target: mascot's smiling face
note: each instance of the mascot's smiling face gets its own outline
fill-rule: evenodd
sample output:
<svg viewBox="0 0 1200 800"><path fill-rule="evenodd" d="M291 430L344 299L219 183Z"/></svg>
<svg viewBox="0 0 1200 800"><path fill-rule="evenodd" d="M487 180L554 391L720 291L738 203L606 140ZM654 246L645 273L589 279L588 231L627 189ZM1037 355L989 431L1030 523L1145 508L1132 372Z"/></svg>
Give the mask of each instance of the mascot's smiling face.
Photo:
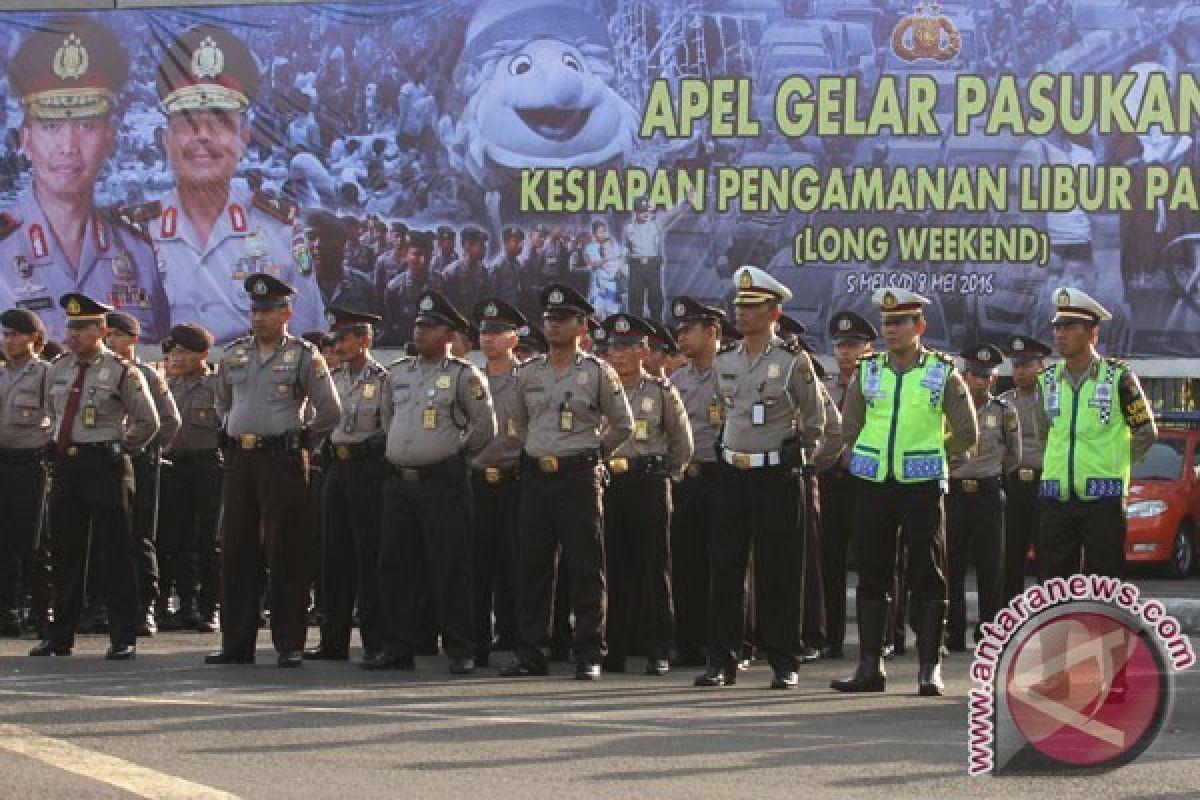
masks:
<svg viewBox="0 0 1200 800"><path fill-rule="evenodd" d="M530 40L495 60L491 73L477 88L473 112L486 153L491 160L513 169L531 166L593 166L625 154L631 148L633 109L594 72L587 56L577 46L549 37Z"/></svg>

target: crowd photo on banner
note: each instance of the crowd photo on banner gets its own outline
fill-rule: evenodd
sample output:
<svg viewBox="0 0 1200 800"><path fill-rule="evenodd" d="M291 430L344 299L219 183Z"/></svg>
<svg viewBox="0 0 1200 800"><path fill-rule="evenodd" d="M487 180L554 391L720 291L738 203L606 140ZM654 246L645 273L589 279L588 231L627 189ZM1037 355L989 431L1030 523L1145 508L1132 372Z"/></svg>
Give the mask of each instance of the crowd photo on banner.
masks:
<svg viewBox="0 0 1200 800"><path fill-rule="evenodd" d="M0 47L0 290L4 343L0 380L0 538L0 635L36 638L30 656L71 655L79 633L108 634L107 659L135 659L138 639L173 629L220 634L207 664L254 663L259 629L268 628L279 667L350 659L356 629L363 670L415 670L418 657L444 654L453 675L493 666L509 678L549 675L551 661L570 661L580 681L637 668L654 677L693 667L695 687L730 687L754 659L768 664L772 689L795 689L804 663L846 657L847 619L857 620L858 661L832 690L884 692L888 659L916 652L919 695L943 694L942 665L1035 575L1123 574L1130 470L1156 442L1156 420L1129 359L1195 357L1200 350L1200 211L1167 206L1112 212L716 212L701 185L661 203L642 193L607 213L522 210L521 173L533 169L642 170L943 165L1125 165L1139 181L1153 165L1196 171L1200 143L1189 133L1000 135L786 137L768 124L753 138L640 136L641 114L655 80L752 78L757 108L771 107L769 88L788 75L847 75L871 88L886 75L931 75L952 102L955 74L1133 73L1132 105L1155 75L1174 83L1200 63L1200 3L1015 0L922 7L898 0L739 2L438 0L76 12L4 12ZM1047 263L900 264L895 257L797 266L792 253L797 230L868 224L884 226L1032 225L1049 236ZM914 60L894 33L923 20L951 29L952 52ZM976 574L979 613L968 621L967 569Z"/></svg>

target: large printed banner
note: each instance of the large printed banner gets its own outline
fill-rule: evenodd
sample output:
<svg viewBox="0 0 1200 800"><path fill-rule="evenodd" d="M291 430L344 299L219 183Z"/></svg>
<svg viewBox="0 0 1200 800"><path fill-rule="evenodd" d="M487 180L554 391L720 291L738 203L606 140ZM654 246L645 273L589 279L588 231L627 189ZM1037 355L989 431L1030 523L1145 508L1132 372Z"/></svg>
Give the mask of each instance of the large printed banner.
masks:
<svg viewBox="0 0 1200 800"><path fill-rule="evenodd" d="M324 328L329 304L376 312L385 345L407 341L421 290L438 287L468 314L481 297L497 293L536 315L539 289L555 281L578 285L603 315L619 308L661 317L676 294L727 304L732 271L741 264L761 265L793 290L787 311L807 325L814 344L827 346L829 316L843 307L868 313L873 288L899 285L930 296L928 340L955 353L968 341L999 341L1019 332L1046 338L1057 286L1080 286L1114 313L1101 344L1107 353L1141 357L1200 355L1200 142L1200 5L1192 0L974 0L944 5L883 0L435 0L425 1L106 11L87 14L5 13L0 31L4 140L0 168L0 305L36 309L56 339L63 332L59 295L77 289L137 315L150 342L181 321L199 321L225 343L248 329L247 275L267 271L296 288L294 331ZM643 205L659 224L633 231Z"/></svg>

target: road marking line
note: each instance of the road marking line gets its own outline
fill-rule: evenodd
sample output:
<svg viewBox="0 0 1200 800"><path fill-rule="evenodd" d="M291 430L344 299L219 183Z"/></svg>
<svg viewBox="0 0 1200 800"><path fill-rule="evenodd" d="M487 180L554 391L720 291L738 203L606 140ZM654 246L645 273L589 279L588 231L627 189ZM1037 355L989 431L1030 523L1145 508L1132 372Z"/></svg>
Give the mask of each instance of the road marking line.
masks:
<svg viewBox="0 0 1200 800"><path fill-rule="evenodd" d="M22 726L0 723L0 749L27 756L48 765L123 789L141 797L169 800L175 798L193 800L236 800L236 796L214 788L150 769L116 757L85 749L62 740L44 736Z"/></svg>

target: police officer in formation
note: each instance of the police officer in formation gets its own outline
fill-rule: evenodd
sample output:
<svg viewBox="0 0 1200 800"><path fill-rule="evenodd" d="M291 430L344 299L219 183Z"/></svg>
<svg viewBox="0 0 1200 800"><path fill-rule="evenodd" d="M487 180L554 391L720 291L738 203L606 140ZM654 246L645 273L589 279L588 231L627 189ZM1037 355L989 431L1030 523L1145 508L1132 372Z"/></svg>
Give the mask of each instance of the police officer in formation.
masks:
<svg viewBox="0 0 1200 800"><path fill-rule="evenodd" d="M47 474L43 462L45 447L51 437L49 399L45 390L50 364L39 357L46 334L44 324L36 314L26 309L9 309L0 314L0 325L3 329L3 361L0 365L0 480L5 488L0 494L0 517L6 521L0 528L0 636L19 637L22 631L22 610L26 594L31 599L27 624L40 632L45 623L50 601L50 579L44 509Z"/></svg>
<svg viewBox="0 0 1200 800"><path fill-rule="evenodd" d="M136 317L123 312L115 311L108 314L106 320L108 333L104 342L114 353L127 361L139 371L155 405L160 424L154 439L138 454L133 457L135 491L133 512L134 536L138 552L138 567L141 614L138 629L138 636L153 636L157 631L156 608L160 601L159 564L156 551L159 523L161 452L169 447L180 426L179 411L164 379L155 368L137 357L136 347L141 335L141 327Z"/></svg>
<svg viewBox="0 0 1200 800"><path fill-rule="evenodd" d="M1010 340L1007 354L1011 362L1014 387L1000 395L1000 399L1015 409L1019 421L1021 445L1018 465L1007 474L1006 495L1003 592L1000 607L1004 606L1025 589L1026 563L1030 546L1037 542L1040 515L1038 488L1043 465L1044 438L1039 412L1042 402L1039 378L1045 366L1045 359L1053 353L1049 346L1033 338L1017 335Z"/></svg>
<svg viewBox="0 0 1200 800"><path fill-rule="evenodd" d="M966 610L965 579L968 562L974 566L977 582L979 623L988 622L994 618L1000 607L1004 577L1004 523L1007 504L1003 478L1019 464L1021 440L1019 420L1015 409L1005 401L992 395L998 369L1003 359L1001 351L993 345L982 343L969 346L963 350L964 378L975 410L979 437L976 446L949 458L949 491L946 498L946 533L949 594L946 646L951 652L965 652ZM975 625L974 642L980 639L980 627Z"/></svg>
<svg viewBox="0 0 1200 800"><path fill-rule="evenodd" d="M518 370L517 397L512 414L517 433L523 440L518 550L518 647L515 661L500 674L515 677L547 674L545 646L549 639L559 551L572 579L570 603L575 619L573 649L578 680L598 680L605 651L605 586L603 529L604 461L633 433L634 423L622 382L610 366L578 347L594 309L574 288L553 283L539 297L549 353L524 363Z"/></svg>
<svg viewBox="0 0 1200 800"><path fill-rule="evenodd" d="M633 415L633 435L616 449L607 461L611 479L604 495L605 528L604 535L608 597L608 653L603 666L608 672L625 672L627 657L638 643L646 660L645 674L666 675L674 639L669 553L672 478L681 477L693 454L693 440L687 414L677 390L667 379L645 371L642 359L650 350L649 339L656 335L656 326L634 315L621 313L608 316L603 323L609 345L608 360L620 379Z"/></svg>
<svg viewBox="0 0 1200 800"><path fill-rule="evenodd" d="M857 611L860 640L860 662L853 676L833 681L832 688L845 692L884 691L886 683L882 654L888 595L895 583L897 533L902 527L907 543L919 657L918 691L923 697L943 694L940 666L947 601L943 485L948 477L947 458L975 447L978 436L974 410L965 384L949 357L923 347L920 338L927 326L921 309L929 300L909 290L877 289L872 298L881 310L886 352L861 359L843 408L843 432L848 448L842 459L858 483L852 540L859 572ZM950 437L943 433L948 422Z"/></svg>
<svg viewBox="0 0 1200 800"><path fill-rule="evenodd" d="M717 386L724 408L724 424L718 442L718 477L723 488L714 500L714 524L719 534L712 539L712 568L707 671L695 679L696 686L722 686L735 684L738 651L742 644L746 616L745 577L752 546L756 555L755 586L761 637L774 673L771 688L790 689L798 685L804 550L803 530L805 507L797 471L808 469L826 418L808 355L797 348L789 348L775 336L775 325L791 292L763 270L747 266L735 271L736 326L744 338L737 347L716 357Z"/></svg>
<svg viewBox="0 0 1200 800"><path fill-rule="evenodd" d="M472 608L471 530L471 497L468 461L496 435L496 422L489 389L480 371L472 363L449 354L453 331L467 325L461 313L439 292L428 292L418 302L414 341L416 355L404 357L391 365L381 408L389 475L384 487L383 524L379 561L381 598L384 608L385 630L383 653L363 664L364 669L412 669L420 641L423 575L432 591L437 624L452 674L470 674L475 670L475 621Z"/></svg>
<svg viewBox="0 0 1200 800"><path fill-rule="evenodd" d="M207 664L252 663L259 624L259 601L262 583L260 541L270 573L269 591L272 638L279 667L300 667L306 631L309 583L303 549L295 539L305 528L305 506L298 500L306 494L310 455L340 420L341 407L326 362L313 345L287 332L295 289L269 274L256 273L246 278L244 289L253 300L250 318L252 333L231 343L224 353L218 370L217 399L226 420L227 469L223 495L222 552L221 649L206 657Z"/></svg>
<svg viewBox="0 0 1200 800"><path fill-rule="evenodd" d="M341 419L330 435L330 460L323 488L321 508L322 521L321 570L323 611L319 646L305 651L305 659L347 661L356 604L365 661L376 658L383 650L384 624L379 592L378 567L380 547L382 490L385 474L383 458L386 436L383 414L388 371L370 353L374 332L382 318L359 310L330 306L328 311L338 364L332 376L342 409Z"/></svg>
<svg viewBox="0 0 1200 800"><path fill-rule="evenodd" d="M169 465L163 465L163 512L159 543L159 630L195 630L204 634L219 630L220 556L218 525L221 503L223 461L220 448L221 415L217 403L217 375L206 363L213 341L212 333L194 322L174 325L163 345L169 389L179 413L180 427L164 453ZM178 594L179 608L173 616L166 616L167 604L172 588Z"/></svg>
<svg viewBox="0 0 1200 800"><path fill-rule="evenodd" d="M139 604L139 589L133 528L134 473L131 458L150 444L159 429L159 417L140 370L105 347L106 315L113 309L79 293L67 293L59 301L67 317L66 355L56 360L46 372L43 390L49 401L54 430L53 481L49 502L54 590L54 621L46 627L45 638L29 652L33 656L71 654L88 571L89 542L105 553L100 560L111 615L109 660L127 660L135 657Z"/></svg>

